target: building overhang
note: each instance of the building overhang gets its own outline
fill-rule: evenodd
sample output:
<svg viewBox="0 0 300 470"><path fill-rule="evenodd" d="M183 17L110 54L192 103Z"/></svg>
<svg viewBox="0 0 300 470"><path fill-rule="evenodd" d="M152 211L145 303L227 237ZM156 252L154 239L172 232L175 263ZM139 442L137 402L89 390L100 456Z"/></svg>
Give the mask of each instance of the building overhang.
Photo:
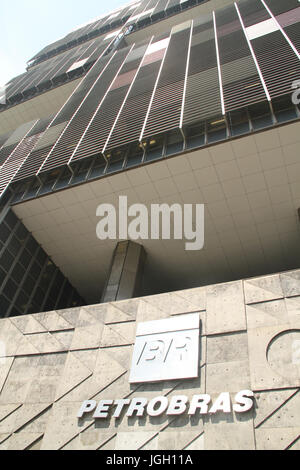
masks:
<svg viewBox="0 0 300 470"><path fill-rule="evenodd" d="M300 228L298 214L300 203L300 166L298 160L300 140L300 122L291 124L186 153L125 171L15 205L12 209L89 304L99 302L109 271L114 248L118 240L98 240L95 229L100 219L96 214L97 207L104 203L112 204L118 209L119 196L127 196L129 206L138 203L146 205L149 215L151 204L205 204L205 230L204 249L197 251L186 251L185 246L186 240L140 240L147 253L144 281L144 295L228 281L297 268L300 264Z"/></svg>

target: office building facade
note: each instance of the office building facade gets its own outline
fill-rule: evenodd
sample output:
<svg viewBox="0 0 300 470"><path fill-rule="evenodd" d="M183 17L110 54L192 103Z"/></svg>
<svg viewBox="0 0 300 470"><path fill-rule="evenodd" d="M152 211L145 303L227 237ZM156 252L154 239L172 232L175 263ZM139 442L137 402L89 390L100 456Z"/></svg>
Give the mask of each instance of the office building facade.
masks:
<svg viewBox="0 0 300 470"><path fill-rule="evenodd" d="M299 234L300 183L299 138L300 96L299 27L300 9L298 0L185 0L147 0L130 4L77 29L39 52L28 63L26 72L8 82L0 109L0 338L2 346L0 376L0 448L7 449L237 449L299 448L299 345L300 253ZM123 233L104 240L97 237L100 204L117 206L126 196L127 208L140 203L150 214L152 205L204 205L204 248L189 251L180 237L146 237L135 240ZM145 363L168 357L182 365L185 357L197 358L192 373L169 377L155 367L139 380L130 381L144 353L143 349L136 364L130 362L139 343L150 348ZM167 335L163 347L140 342L146 335ZM241 391L247 392L253 405L247 410L233 400ZM189 414L188 408L197 394L210 401ZM180 335L194 314L198 319L184 341ZM126 400L118 416L113 404L100 402ZM134 398L146 399L140 416ZM187 398L185 404L174 404L178 396Z"/></svg>

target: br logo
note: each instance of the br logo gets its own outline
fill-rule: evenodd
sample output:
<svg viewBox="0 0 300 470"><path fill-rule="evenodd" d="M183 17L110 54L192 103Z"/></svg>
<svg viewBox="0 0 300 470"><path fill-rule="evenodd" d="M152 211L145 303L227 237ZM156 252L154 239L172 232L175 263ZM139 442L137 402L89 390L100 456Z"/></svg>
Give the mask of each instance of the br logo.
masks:
<svg viewBox="0 0 300 470"><path fill-rule="evenodd" d="M142 353L138 359L137 365L138 363L145 362L147 366L147 362L157 362L164 363L172 361L183 361L186 359L191 348L192 338L183 334L179 333L175 333L173 337L162 339L152 340L145 340L143 348Z"/></svg>
<svg viewBox="0 0 300 470"><path fill-rule="evenodd" d="M166 380L172 380L186 378L194 378L198 377L199 371L199 333L200 325L199 314L188 314L169 319L142 323L138 324L136 340L133 353L132 364L130 378L130 383L154 382Z"/></svg>

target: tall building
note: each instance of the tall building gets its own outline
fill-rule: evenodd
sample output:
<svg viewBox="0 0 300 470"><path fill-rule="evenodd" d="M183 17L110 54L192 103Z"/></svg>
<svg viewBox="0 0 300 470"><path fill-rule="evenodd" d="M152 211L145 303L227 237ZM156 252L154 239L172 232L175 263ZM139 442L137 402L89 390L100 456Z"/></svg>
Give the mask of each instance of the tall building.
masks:
<svg viewBox="0 0 300 470"><path fill-rule="evenodd" d="M0 448L181 449L299 447L300 416L275 423L276 405L296 407L299 373L300 225L299 93L300 79L300 11L299 0L144 0L130 3L79 28L45 48L28 61L26 72L8 82L0 109L0 315L0 340L5 346L0 374ZM174 426L149 408L150 420L142 430L138 417L123 418L117 433L114 416L109 425L98 416L94 430L89 419L75 429L70 416L83 400L117 399L138 396L134 383L147 383L136 388L149 399L158 394L171 397L177 393L214 395L252 389L261 406L245 418L230 418L223 402L211 414L224 411L226 418L205 417L187 424L182 416L176 417ZM129 386L127 374L135 336L135 324L176 316L180 322L174 326L138 327L136 346L143 335L185 330L182 315L201 313L201 352L196 376L174 376L157 380L131 380ZM127 197L127 207L141 203L149 215L154 204L181 205L204 204L204 247L187 251L184 237L157 236L135 240L118 230L115 237L100 240L97 234L101 203L119 208L120 197ZM170 232L178 230L175 217ZM197 330L190 316L185 321Z"/></svg>

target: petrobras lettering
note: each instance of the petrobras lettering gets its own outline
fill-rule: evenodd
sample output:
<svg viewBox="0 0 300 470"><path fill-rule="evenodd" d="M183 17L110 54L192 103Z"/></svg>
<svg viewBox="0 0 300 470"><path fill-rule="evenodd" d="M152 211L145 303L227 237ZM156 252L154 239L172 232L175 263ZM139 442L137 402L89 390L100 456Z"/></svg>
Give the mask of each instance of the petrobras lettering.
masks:
<svg viewBox="0 0 300 470"><path fill-rule="evenodd" d="M229 392L222 392L216 399L212 400L211 396L207 394L194 394L190 400L186 395L176 395L172 397L158 396L149 400L144 397L137 397L130 399L119 399L115 400L107 399L98 401L92 400L87 400L83 402L76 417L80 419L93 412L92 418L96 419L106 419L110 417L117 419L122 416L131 417L135 416L140 417L147 415L151 417L160 416L164 414L171 416L186 414L190 416L198 415L213 415L217 413L223 413L228 414L233 412L238 413L244 413L250 411L254 405L254 393L249 390L243 390L235 394L233 402Z"/></svg>

